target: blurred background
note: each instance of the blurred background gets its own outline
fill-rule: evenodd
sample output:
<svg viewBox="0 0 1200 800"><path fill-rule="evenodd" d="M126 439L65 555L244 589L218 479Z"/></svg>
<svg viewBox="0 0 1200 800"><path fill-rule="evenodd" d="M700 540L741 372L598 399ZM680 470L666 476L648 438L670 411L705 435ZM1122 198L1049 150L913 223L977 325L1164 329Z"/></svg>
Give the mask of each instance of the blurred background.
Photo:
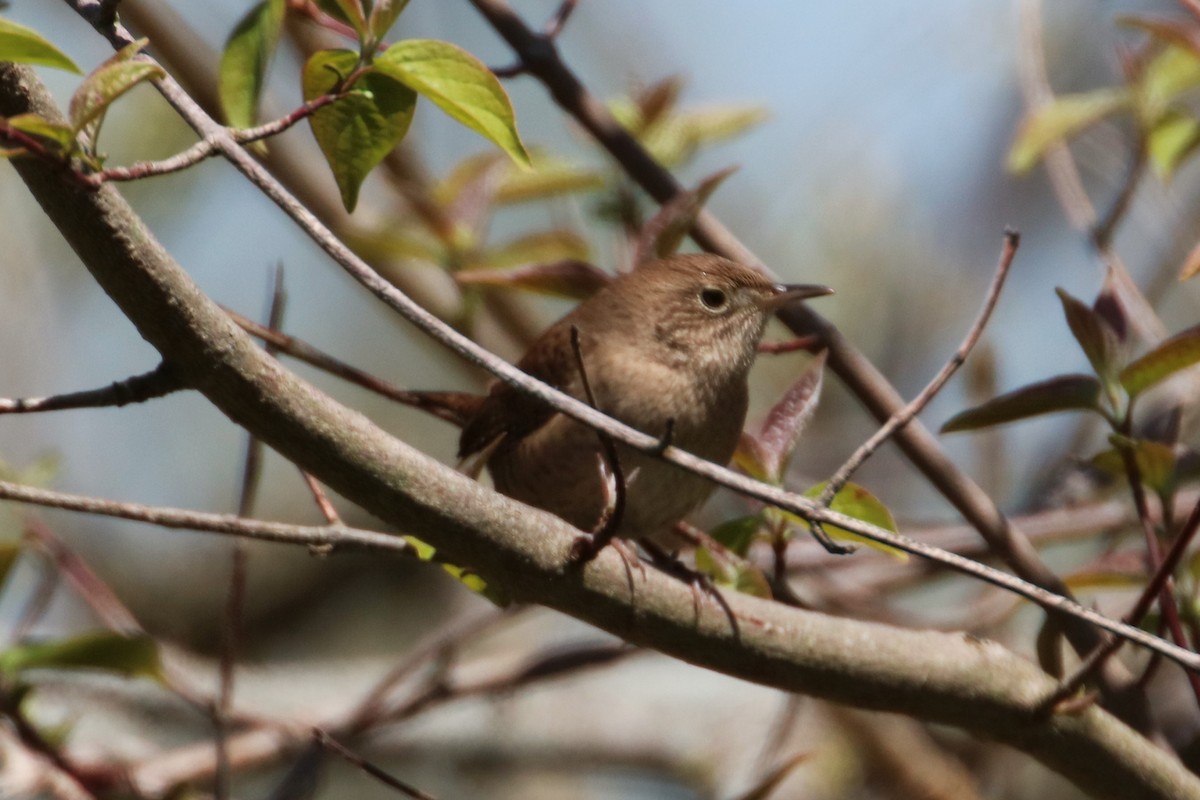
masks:
<svg viewBox="0 0 1200 800"><path fill-rule="evenodd" d="M1047 80L1058 95L1122 83L1121 51L1143 40L1115 23L1125 13L1185 18L1173 2L933 0L911 5L865 0L833 3L582 0L559 39L562 56L594 93L619 103L675 75L681 82L676 108L763 111L757 124L678 160L677 173L687 186L731 164L739 166L708 205L774 271L788 280L826 283L838 291L820 307L907 397L916 393L952 353L979 309L1008 225L1024 236L1013 272L979 353L921 418L931 427L994 393L1088 365L1064 322L1056 286L1090 302L1101 288L1105 269L1086 233L1073 227L1042 169L1014 176L1004 162L1024 113L1032 26L1041 31ZM386 730L372 743L406 779L438 797L737 797L797 753L808 753L776 796L905 797L888 739L903 735L960 797L1072 796L1060 781L1024 758L938 731L913 733L906 722L789 698L648 653L508 694L456 701ZM416 645L469 619L491 619L488 603L436 571L363 554L318 559L296 549L252 544L236 706L313 721L347 707ZM469 389L484 377L452 361L346 277L228 165L214 159L185 172L121 186L162 242L212 298L248 316L262 319L275 265L284 266L287 295L285 330L405 388ZM224 512L236 508L245 435L195 394L178 394L143 406L7 417L0 424L0 457L12 472L79 494ZM5 222L0 322L0 396L29 397L100 386L155 367L157 356L98 289L7 165L0 162L0 216ZM212 686L229 572L228 541L102 519L37 512L111 586L149 631L169 642L178 669ZM611 217L622 191L607 159L528 76L506 80L524 141L576 166L607 176L601 189L497 209L476 233L493 244L546 228L573 232L598 265L613 269L629 252ZM1167 181L1143 178L1112 244L1173 333L1195 323L1198 287L1174 280L1197 237L1197 169L1191 164ZM1091 455L1104 435L1057 415L982 435L945 438L952 457L1012 514L1029 513L1068 490L1056 482L1071 458ZM127 686L87 690L85 717L70 686L45 701L45 713L71 719L82 752L139 760L208 736L206 720L184 708L152 712L150 699L126 700ZM607 645L609 638L550 612L529 609L455 643L465 670L497 675L555 647ZM201 4L125 0L121 15L151 35L151 49L176 71L151 27L159 24L183 38L182 51L209 67L248 3L217 0ZM153 89L143 86L111 110L100 145L114 165L170 155L195 140ZM802 489L828 475L873 429L874 423L832 378L793 463L792 484ZM413 0L390 37L448 39L494 67L512 63L512 53L467 2ZM423 102L403 148L412 181L434 186L490 145ZM908 530L959 523L952 509L889 447L858 475ZM296 371L414 445L452 464L456 430L298 364ZM1101 211L1119 194L1131 156L1131 131L1119 120L1091 128L1073 147L1084 185ZM4 14L43 33L87 70L109 56L109 46L63 4L13 0ZM368 248L412 221L397 182L373 175L348 226ZM321 519L294 467L269 454L255 515L316 524ZM328 33L304 28L286 40L271 70L264 119L299 105L299 48ZM383 259L432 307L454 318L462 298L438 265L392 255ZM980 601L978 587L956 579L893 597L913 624L946 623L945 599ZM333 181L303 124L276 143L324 204L337 204ZM754 376L755 413L762 414L800 372L807 355L764 357ZM91 614L63 590L38 625L45 636L87 628ZM23 563L0 596L0 622L12 628L40 573ZM524 295L504 300L535 331L566 311L568 302ZM391 796L386 788L343 768L324 783L324 796ZM521 351L515 327L472 322L481 340L511 358ZM1029 631L1037 616L990 596L1002 610L990 637ZM239 796L265 796L280 778L278 763L238 779ZM745 510L743 501L720 493L697 519L707 525ZM43 78L65 105L79 77L42 69ZM557 2L513 2L531 26L541 26ZM1089 553L1076 544L1050 554L1055 565L1069 570ZM349 523L379 527L343 502ZM885 555L865 554L879 570L894 568ZM19 514L9 509L6 525L17 536ZM1009 645L1031 653L1028 634Z"/></svg>

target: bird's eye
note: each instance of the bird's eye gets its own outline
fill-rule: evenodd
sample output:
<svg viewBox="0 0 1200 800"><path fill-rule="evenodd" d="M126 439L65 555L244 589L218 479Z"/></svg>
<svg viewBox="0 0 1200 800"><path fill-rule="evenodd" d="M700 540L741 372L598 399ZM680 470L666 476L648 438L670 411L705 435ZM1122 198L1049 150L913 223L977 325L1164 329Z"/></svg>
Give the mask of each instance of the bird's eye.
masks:
<svg viewBox="0 0 1200 800"><path fill-rule="evenodd" d="M726 293L721 289L714 287L706 287L699 293L700 300L704 307L712 311L718 311L723 309L726 305L728 301Z"/></svg>

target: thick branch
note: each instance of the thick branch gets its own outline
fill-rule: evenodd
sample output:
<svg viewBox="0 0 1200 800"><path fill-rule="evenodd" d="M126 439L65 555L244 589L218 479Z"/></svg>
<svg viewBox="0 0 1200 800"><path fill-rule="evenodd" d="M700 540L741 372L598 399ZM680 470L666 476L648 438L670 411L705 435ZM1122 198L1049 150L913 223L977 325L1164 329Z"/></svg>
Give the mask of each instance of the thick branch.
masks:
<svg viewBox="0 0 1200 800"><path fill-rule="evenodd" d="M336 490L382 518L428 540L452 558L472 566L516 598L550 606L625 638L699 665L767 685L867 708L891 710L957 726L1025 750L1099 796L1130 798L1200 798L1200 782L1171 757L1097 707L1039 722L1031 712L1055 684L1040 670L996 644L941 633L913 631L807 612L742 595L726 598L737 622L714 603L694 607L691 588L654 570L629 575L619 555L606 551L581 571L562 571L575 530L557 518L502 497L391 437L361 415L340 406L266 356L181 270L110 185L90 193L34 159L15 165L28 187L100 284L149 342L224 413ZM0 115L32 111L53 117L56 111L30 71L6 65L0 68Z"/></svg>

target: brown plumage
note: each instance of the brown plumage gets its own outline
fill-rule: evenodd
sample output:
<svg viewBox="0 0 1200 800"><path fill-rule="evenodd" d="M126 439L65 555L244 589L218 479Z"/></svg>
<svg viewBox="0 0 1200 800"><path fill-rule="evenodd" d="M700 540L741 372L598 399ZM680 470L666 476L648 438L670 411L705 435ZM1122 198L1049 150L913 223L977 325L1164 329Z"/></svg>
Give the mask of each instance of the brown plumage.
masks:
<svg viewBox="0 0 1200 800"><path fill-rule="evenodd" d="M751 269L712 255L681 255L652 262L619 277L549 328L517 364L524 372L586 402L570 332L573 325L578 330L584 365L599 409L652 436L661 436L671 427L673 445L720 464L732 457L743 425L747 406L747 376L767 319L783 301L829 293L822 287L780 287ZM552 512L585 531L595 528L608 502L601 465L602 446L595 432L504 383L496 383L465 426L460 441L460 457L484 454L497 491ZM670 464L620 446L617 453L626 479L626 506L617 535L638 537L656 534L675 523L707 497L712 485Z"/></svg>

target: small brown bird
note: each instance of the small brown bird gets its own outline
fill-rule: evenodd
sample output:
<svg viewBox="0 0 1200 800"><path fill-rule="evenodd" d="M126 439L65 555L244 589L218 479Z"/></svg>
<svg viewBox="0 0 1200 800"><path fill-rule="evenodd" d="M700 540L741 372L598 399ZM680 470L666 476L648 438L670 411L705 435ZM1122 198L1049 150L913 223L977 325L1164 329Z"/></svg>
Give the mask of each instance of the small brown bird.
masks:
<svg viewBox="0 0 1200 800"><path fill-rule="evenodd" d="M518 368L586 403L580 362L571 343L572 327L578 331L582 364L599 410L655 437L669 436L672 445L722 465L731 459L744 424L748 398L747 377L766 323L777 307L792 301L831 293L823 286L774 284L752 269L713 255L678 255L651 262L620 276L554 324L529 349ZM460 457L484 457L497 491L551 512L586 532L597 528L610 502L603 465L603 447L596 432L506 384L496 382L467 421L460 438ZM648 538L667 530L710 495L712 484L669 463L618 445L619 469L626 479L624 512L614 533L620 537Z"/></svg>

